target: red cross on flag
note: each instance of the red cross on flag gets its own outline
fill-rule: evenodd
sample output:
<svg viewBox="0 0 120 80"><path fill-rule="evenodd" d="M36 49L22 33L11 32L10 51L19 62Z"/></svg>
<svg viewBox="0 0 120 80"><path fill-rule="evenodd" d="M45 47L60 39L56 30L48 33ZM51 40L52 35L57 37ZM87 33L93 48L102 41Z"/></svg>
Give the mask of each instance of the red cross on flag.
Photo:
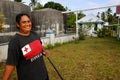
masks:
<svg viewBox="0 0 120 80"><path fill-rule="evenodd" d="M36 40L26 45L22 48L23 55L26 59L27 60L32 58L38 54L41 53L43 48L42 45L39 40Z"/></svg>
<svg viewBox="0 0 120 80"><path fill-rule="evenodd" d="M31 49L28 43L27 45L26 45L22 48L23 54L24 55L25 55L31 51Z"/></svg>

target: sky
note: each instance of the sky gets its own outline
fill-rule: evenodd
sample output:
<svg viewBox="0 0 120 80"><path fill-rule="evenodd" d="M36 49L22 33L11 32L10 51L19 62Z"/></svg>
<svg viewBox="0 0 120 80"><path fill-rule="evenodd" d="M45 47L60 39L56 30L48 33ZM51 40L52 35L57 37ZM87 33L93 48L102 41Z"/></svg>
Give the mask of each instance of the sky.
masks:
<svg viewBox="0 0 120 80"><path fill-rule="evenodd" d="M67 9L74 11L72 10L77 10L86 9L99 7L104 6L108 6L113 5L120 4L120 0L38 0L38 2L39 2L43 5L48 2L51 1L58 3L59 3L65 7L69 8ZM27 6L30 2L30 0L21 0L25 3L23 4L27 4ZM107 9L101 9L103 10L100 9L99 11L103 11ZM91 13L95 12L96 11L88 11ZM113 8L113 13L115 10L115 8ZM97 9L96 12L99 12L98 11Z"/></svg>

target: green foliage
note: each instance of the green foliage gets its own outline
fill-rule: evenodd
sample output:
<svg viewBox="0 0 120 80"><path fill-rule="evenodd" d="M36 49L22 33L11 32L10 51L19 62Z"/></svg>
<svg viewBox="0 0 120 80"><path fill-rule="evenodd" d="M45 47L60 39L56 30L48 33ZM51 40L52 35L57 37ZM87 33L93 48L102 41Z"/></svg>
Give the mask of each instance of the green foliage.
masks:
<svg viewBox="0 0 120 80"><path fill-rule="evenodd" d="M97 32L97 36L101 38L102 37L104 36L104 30L103 29L99 29Z"/></svg>
<svg viewBox="0 0 120 80"><path fill-rule="evenodd" d="M79 40L85 40L85 36L82 31L79 35Z"/></svg>
<svg viewBox="0 0 120 80"><path fill-rule="evenodd" d="M29 6L33 7L31 8L34 9L35 8L38 2L38 0L31 0L31 3L30 1Z"/></svg>
<svg viewBox="0 0 120 80"><path fill-rule="evenodd" d="M112 12L111 8L108 8L106 12L105 11L106 15L106 18L107 16L106 20L108 23L109 21L110 25L113 19Z"/></svg>
<svg viewBox="0 0 120 80"><path fill-rule="evenodd" d="M104 21L106 21L105 14L105 12L102 12L101 15L101 19Z"/></svg>
<svg viewBox="0 0 120 80"><path fill-rule="evenodd" d="M62 45L62 43L57 42L56 44L55 42L55 47L58 47Z"/></svg>
<svg viewBox="0 0 120 80"><path fill-rule="evenodd" d="M100 37L111 36L111 30L108 28L104 27L101 29L97 30L97 36Z"/></svg>
<svg viewBox="0 0 120 80"><path fill-rule="evenodd" d="M67 10L63 7L65 6L60 5L62 4L56 3L51 1L51 2L46 3L44 6L44 8L50 8L62 11L66 11Z"/></svg>
<svg viewBox="0 0 120 80"><path fill-rule="evenodd" d="M116 14L117 13L112 13L112 12L111 8L108 8L107 11L101 13L101 19L106 22L109 22L109 24L115 24L119 21L116 20L118 20Z"/></svg>
<svg viewBox="0 0 120 80"><path fill-rule="evenodd" d="M58 69L61 74L65 80L119 80L120 78L120 42L115 39L117 38L106 37L108 38L87 38L86 40L82 41L76 45L77 44L71 43L67 44L60 47L59 47L52 49L49 50L51 59L52 59L55 65ZM56 73L51 65L47 59L47 58L44 57L45 63L47 67L48 73L50 80L60 80L59 76ZM2 79L2 77L4 69L5 63L0 63L0 79ZM17 80L17 74L15 73L11 75L10 80Z"/></svg>
<svg viewBox="0 0 120 80"><path fill-rule="evenodd" d="M106 12L107 15L112 13L112 12L111 8L108 8Z"/></svg>
<svg viewBox="0 0 120 80"><path fill-rule="evenodd" d="M111 24L113 20L113 18L112 14L109 14L108 17L108 22Z"/></svg>
<svg viewBox="0 0 120 80"><path fill-rule="evenodd" d="M51 44L47 44L47 45L43 47L46 49L53 49L54 46Z"/></svg>
<svg viewBox="0 0 120 80"><path fill-rule="evenodd" d="M67 26L75 26L76 17L74 13L71 13L67 15Z"/></svg>
<svg viewBox="0 0 120 80"><path fill-rule="evenodd" d="M78 13L78 19L80 19L84 17L86 15L82 13Z"/></svg>
<svg viewBox="0 0 120 80"><path fill-rule="evenodd" d="M22 2L22 0L13 0L16 2Z"/></svg>
<svg viewBox="0 0 120 80"><path fill-rule="evenodd" d="M71 27L75 27L77 25L75 23L76 19L76 15L73 13L69 13L67 16L67 26ZM79 13L78 15L78 19L80 19L85 16L83 13Z"/></svg>
<svg viewBox="0 0 120 80"><path fill-rule="evenodd" d="M4 30L3 29L3 27L2 27L4 24L4 17L2 13L0 13L0 31Z"/></svg>
<svg viewBox="0 0 120 80"><path fill-rule="evenodd" d="M119 55L120 55L119 51L120 47L120 43L115 39L111 38L87 38L86 40L82 41L76 45L77 44L71 43L67 44L57 48L53 49L50 50L52 59L54 60L54 62L65 80L119 80L120 78L120 74L119 70L120 66L120 60ZM58 75L53 76L53 74L56 74L51 66L49 66L49 61L48 64L48 69L50 80L56 80L58 77L59 79Z"/></svg>
<svg viewBox="0 0 120 80"><path fill-rule="evenodd" d="M45 47L44 45L44 49L52 49L56 47L60 47L60 46L68 44L73 42L74 41L69 41L68 42L64 42L64 43L57 42L53 45L51 44L47 44Z"/></svg>
<svg viewBox="0 0 120 80"><path fill-rule="evenodd" d="M118 24L118 18L115 12L113 15L113 17L111 23L112 24Z"/></svg>
<svg viewBox="0 0 120 80"><path fill-rule="evenodd" d="M42 4L38 3L36 4L38 5L34 8L33 9L33 10L37 10L42 9L44 8Z"/></svg>
<svg viewBox="0 0 120 80"><path fill-rule="evenodd" d="M100 18L100 12L98 12L97 15L98 18Z"/></svg>
<svg viewBox="0 0 120 80"><path fill-rule="evenodd" d="M43 47L46 49L53 49L54 47L58 47L64 44L58 42L53 45L51 44L47 44L46 46Z"/></svg>

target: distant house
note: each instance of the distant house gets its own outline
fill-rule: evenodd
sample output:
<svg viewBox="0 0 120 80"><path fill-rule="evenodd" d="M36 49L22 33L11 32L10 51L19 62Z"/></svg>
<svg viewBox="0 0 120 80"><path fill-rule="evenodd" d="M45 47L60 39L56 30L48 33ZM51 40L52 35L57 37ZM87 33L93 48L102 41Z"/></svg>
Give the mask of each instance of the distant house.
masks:
<svg viewBox="0 0 120 80"><path fill-rule="evenodd" d="M82 31L85 35L92 36L97 36L97 34L95 33L97 30L102 28L104 26L102 25L104 21L92 14L90 14L76 21L79 25L80 24L79 28L81 29L78 31ZM88 24L91 24L89 27Z"/></svg>

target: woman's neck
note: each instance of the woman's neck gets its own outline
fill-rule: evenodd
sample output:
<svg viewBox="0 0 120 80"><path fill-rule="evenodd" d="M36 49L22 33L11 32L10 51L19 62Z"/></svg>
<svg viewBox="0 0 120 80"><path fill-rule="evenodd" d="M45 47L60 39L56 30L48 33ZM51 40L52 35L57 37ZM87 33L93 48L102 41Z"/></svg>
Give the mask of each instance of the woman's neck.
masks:
<svg viewBox="0 0 120 80"><path fill-rule="evenodd" d="M19 35L25 36L29 36L30 32L28 33L26 33L18 32Z"/></svg>

